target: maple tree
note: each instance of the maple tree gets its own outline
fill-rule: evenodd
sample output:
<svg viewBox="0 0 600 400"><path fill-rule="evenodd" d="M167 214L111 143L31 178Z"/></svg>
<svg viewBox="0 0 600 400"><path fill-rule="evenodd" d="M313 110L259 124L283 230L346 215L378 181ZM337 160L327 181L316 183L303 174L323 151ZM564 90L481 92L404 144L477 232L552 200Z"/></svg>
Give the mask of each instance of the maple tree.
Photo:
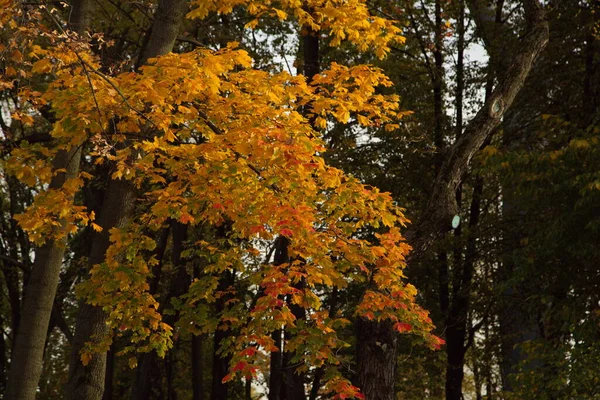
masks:
<svg viewBox="0 0 600 400"><path fill-rule="evenodd" d="M326 148L318 128L325 128L330 120L346 124L352 119L363 127L380 126L393 130L403 113L398 107L398 96L378 94L377 87L391 85L381 70L370 66L348 67L333 63L307 83L304 76L254 70L251 58L233 42L218 51L202 49L175 54L162 44L136 72L106 73L82 32L63 31L53 9L45 4L27 5L5 0L2 9L2 29L16 32L2 49L7 58L1 86L10 91L18 80L19 102L13 109L12 118L33 129L44 106L52 108L51 144L21 142L6 162L7 171L38 192L33 202L17 219L35 245L64 247L67 236L88 224L111 244L90 259L90 278L79 286L79 292L109 329L87 339L77 357L84 367L109 349L114 332L132 342L121 353L156 351L163 356L172 344L173 326L164 323L157 300L149 290L148 277L157 261L150 253L156 246L156 235L170 220L192 226L228 226L225 237L203 236L184 256L208 259L207 266L180 301L176 329L195 333L226 329L236 333L220 350L231 356L229 379L264 372L263 352L277 351L271 333L283 326L292 336L285 344L306 369L330 365L325 389L339 398L360 397L361 393L336 371L336 350L345 346L335 331L357 315L374 321L391 321L396 331L418 333L430 346L439 348L442 340L430 334L432 325L427 313L415 303L416 289L402 280L405 258L410 249L399 231L408 222L389 196L324 163L322 155ZM390 43L404 40L394 22L370 15L364 2L282 2L277 8L268 2L201 2L194 3L188 18L204 18L209 12L230 13L235 6L243 6L257 18L247 25L252 28L263 15L273 14L282 20L293 15L298 24L329 33L333 47L347 40L363 51L372 48L379 58L388 52ZM92 165L110 164L108 199L129 204L118 219L109 224L101 216L116 210L103 211L96 223L94 212L71 202L76 193L95 177L74 167L56 184L52 179L65 173L65 166L51 161L67 155L70 162L81 152ZM342 289L356 282L366 288L357 307L346 315L333 316L321 305L321 295L335 289ZM233 271L238 279L256 288L251 309L234 287L218 288L219 278L225 271ZM287 237L290 262L278 265L260 251L278 237ZM206 318L201 309L227 293L231 296L227 308L215 318ZM294 305L306 310L306 319L298 320L290 310ZM161 18L160 9L171 5L160 1L156 19ZM94 38L103 47L102 36ZM82 312L83 319L94 313Z"/></svg>

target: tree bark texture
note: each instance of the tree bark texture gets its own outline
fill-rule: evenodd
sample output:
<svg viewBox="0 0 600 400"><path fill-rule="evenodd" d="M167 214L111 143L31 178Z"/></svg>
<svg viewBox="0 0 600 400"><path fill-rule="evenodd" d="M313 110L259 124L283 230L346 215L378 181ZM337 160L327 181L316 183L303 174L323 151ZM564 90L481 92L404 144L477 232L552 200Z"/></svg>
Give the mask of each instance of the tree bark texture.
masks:
<svg viewBox="0 0 600 400"><path fill-rule="evenodd" d="M466 127L460 138L447 150L436 179L430 199L422 216L404 235L413 248L409 261L414 263L421 258L434 242L442 238L445 233L449 231L452 217L457 214L456 191L466 172L472 158L499 123L507 109L512 103L532 68L535 61L547 44L549 35L548 26L542 6L535 0L523 0L528 29L521 41L518 51L512 59L512 63L483 106ZM357 360L358 364L357 381L367 400L394 400L394 376L396 361L396 346L397 338L390 324L360 319L357 324ZM383 346L387 349L384 351L375 351Z"/></svg>
<svg viewBox="0 0 600 400"><path fill-rule="evenodd" d="M376 323L359 317L356 323L357 352L356 357L357 383L366 400L395 400L396 358L398 335L390 321Z"/></svg>

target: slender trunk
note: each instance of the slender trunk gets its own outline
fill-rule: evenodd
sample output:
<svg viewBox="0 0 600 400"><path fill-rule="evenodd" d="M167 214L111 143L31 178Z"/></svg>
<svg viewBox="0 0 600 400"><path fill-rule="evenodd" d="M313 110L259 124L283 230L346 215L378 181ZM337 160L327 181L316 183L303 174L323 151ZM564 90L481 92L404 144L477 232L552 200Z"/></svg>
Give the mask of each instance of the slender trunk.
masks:
<svg viewBox="0 0 600 400"><path fill-rule="evenodd" d="M446 322L447 357L446 390L446 400L459 400L463 399L462 388L464 373L465 354L467 350L467 338L468 334L467 327L471 298L471 288L474 272L476 255L475 238L471 236L468 242L464 263L457 270L454 277L452 302ZM472 230L478 225L483 185L482 179L478 178L474 187L470 211L469 227L472 235Z"/></svg>
<svg viewBox="0 0 600 400"><path fill-rule="evenodd" d="M205 335L193 335L192 338L191 348L192 366L192 380L193 400L204 400L204 353L203 346ZM193 278L200 278L200 266L196 263L193 268Z"/></svg>
<svg viewBox="0 0 600 400"><path fill-rule="evenodd" d="M271 352L270 361L269 388L268 400L280 400L281 396L281 389L283 380L282 361L282 330L278 329L271 334L275 347L279 350Z"/></svg>
<svg viewBox="0 0 600 400"><path fill-rule="evenodd" d="M12 263L8 263L4 262L3 272L7 289L11 312L11 335L12 348L14 348L16 341L16 335L19 326L21 314L21 300L20 281L21 279L18 267ZM20 232L17 221L14 218L15 215L23 211L21 205L22 200L19 198L18 191L20 184L16 178L11 176L7 176L6 181L8 186L9 204L10 217L9 222L10 225L7 230L11 232ZM10 241L7 247L12 260L19 260L18 244L14 241Z"/></svg>
<svg viewBox="0 0 600 400"><path fill-rule="evenodd" d="M229 338L231 332L216 328L214 335L213 362L212 385L211 400L227 400L228 396L228 384L222 381L227 374L229 368L230 356L218 354L223 342ZM234 273L230 271L226 271L220 281L217 291L226 291L234 282ZM220 315L225 309L228 296L222 296L215 302L216 314Z"/></svg>
<svg viewBox="0 0 600 400"><path fill-rule="evenodd" d="M162 269L163 259L169 236L169 232L172 232L172 238L171 261L173 268L177 271L169 287L160 303L159 311L162 315L165 306L170 306L172 298L177 297L183 294L189 285L189 280L185 268L181 263L181 253L183 249L183 244L187 237L187 225L180 224L172 221L169 228L164 228L160 233L155 254L158 260L157 264L153 269L155 274L149 283L150 289L150 293L155 294L157 289ZM155 353L144 353L141 358L136 376L136 382L132 394L132 399L137 400L149 400L153 391L157 376L160 370L159 365L159 359ZM164 315L164 322L171 326L175 325L176 319L176 315ZM165 366L170 367L170 362ZM168 373L172 372L167 370Z"/></svg>
<svg viewBox="0 0 600 400"><path fill-rule="evenodd" d="M204 385L203 380L204 370L203 335L193 335L191 344L192 348L192 361L192 380L193 400L204 400Z"/></svg>
<svg viewBox="0 0 600 400"><path fill-rule="evenodd" d="M321 386L321 382L325 375L325 370L324 366L320 366L315 372L313 381L309 397L310 400L316 400L320 390ZM332 291L331 295L329 299L329 315L331 318L335 318L337 313L338 307L338 288L334 287Z"/></svg>
<svg viewBox="0 0 600 400"><path fill-rule="evenodd" d="M288 351L286 351L284 346L283 363L283 368L285 371L285 400L305 400L305 389L304 385L305 377L304 373L296 373L298 367L302 366L302 363L293 364L292 361L294 354ZM306 318L305 309L288 301L290 309L296 320L301 321ZM304 289L304 282L300 281L295 287L300 290ZM284 336L286 341L292 338L288 331L284 331Z"/></svg>
<svg viewBox="0 0 600 400"><path fill-rule="evenodd" d="M434 60L434 69L432 78L433 88L434 112L434 143L438 151L435 164L436 170L436 174L441 166L441 157L444 146L444 135L443 126L445 117L444 114L443 93L444 71L443 45L441 0L435 0L435 18L434 41L434 48L433 52Z"/></svg>
<svg viewBox="0 0 600 400"><path fill-rule="evenodd" d="M269 400L275 400L286 399L286 387L284 384L284 342L285 333L284 329L277 329L271 335L275 345L279 351L271 351L269 385ZM289 262L289 257L288 250L289 242L287 238L280 236L275 241L275 250L273 264L280 265Z"/></svg>
<svg viewBox="0 0 600 400"><path fill-rule="evenodd" d="M176 400L177 396L176 395L174 380L174 365L176 364L175 353L174 351L170 351L167 355L164 360L164 367L166 374L166 394L167 392L166 400Z"/></svg>
<svg viewBox="0 0 600 400"><path fill-rule="evenodd" d="M252 400L252 378L245 378L245 394L244 396L245 400Z"/></svg>
<svg viewBox="0 0 600 400"><path fill-rule="evenodd" d="M106 358L106 352L99 352L93 355L92 359L86 367L80 362L79 353L87 341L93 342L108 335L107 326L105 322L107 317L101 308L87 304L83 304L78 314L74 341L72 349L67 387L66 398L76 400L100 400L103 392ZM103 232L96 234L89 261L89 267L104 262L106 251L109 247L108 232L113 227L121 228L126 226L133 214L136 190L131 182L118 180L110 180L107 192L107 198L104 200L100 214L100 224L103 228ZM141 57L141 65L149 59L171 52L184 17L188 2L184 0L160 0L155 15L151 34L147 45Z"/></svg>
<svg viewBox="0 0 600 400"><path fill-rule="evenodd" d="M282 339L279 331L274 332L273 338L278 344L280 351L272 354L271 365L270 389L269 400L281 398L287 400L304 400L306 396L304 383L306 378L304 373L296 373L297 369L302 366L302 363L294 365L291 360L295 354L285 351L284 343L292 338L290 332L284 329ZM319 38L318 33L305 26L301 32L303 72L309 84L313 77L320 72L319 51ZM289 242L285 237L279 237L276 243L275 264L281 264L289 262L288 250ZM289 308L297 321L305 319L306 311L301 307L291 303L288 298ZM301 281L294 285L296 289L302 290L305 282ZM310 124L314 123L315 116L309 116ZM308 110L303 110L306 115ZM309 8L307 12L313 12Z"/></svg>
<svg viewBox="0 0 600 400"><path fill-rule="evenodd" d="M5 336L3 332L0 332L0 393L4 393L6 388L6 383L7 383L6 379L7 363L7 344L5 340ZM0 315L0 327L4 327L4 319L2 315Z"/></svg>

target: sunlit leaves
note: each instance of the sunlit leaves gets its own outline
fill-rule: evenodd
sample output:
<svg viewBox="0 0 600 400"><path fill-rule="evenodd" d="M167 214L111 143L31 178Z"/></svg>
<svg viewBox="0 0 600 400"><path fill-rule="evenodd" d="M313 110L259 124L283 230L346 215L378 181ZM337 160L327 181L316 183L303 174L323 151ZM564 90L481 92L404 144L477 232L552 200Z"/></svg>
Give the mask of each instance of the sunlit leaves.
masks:
<svg viewBox="0 0 600 400"><path fill-rule="evenodd" d="M370 14L365 0L311 0L307 1L283 0L277 2L269 0L246 0L208 1L202 0L193 2L193 10L188 14L188 18L205 18L211 12L226 14L231 13L236 6L243 6L252 15L257 17L245 26L253 29L259 22L260 17L267 15L276 17L284 21L293 16L304 29L326 32L331 39L330 46L339 46L344 40L353 44L362 52L372 50L378 58L383 58L390 50L390 45L395 42L404 42L404 38L401 34L401 29L392 21Z"/></svg>

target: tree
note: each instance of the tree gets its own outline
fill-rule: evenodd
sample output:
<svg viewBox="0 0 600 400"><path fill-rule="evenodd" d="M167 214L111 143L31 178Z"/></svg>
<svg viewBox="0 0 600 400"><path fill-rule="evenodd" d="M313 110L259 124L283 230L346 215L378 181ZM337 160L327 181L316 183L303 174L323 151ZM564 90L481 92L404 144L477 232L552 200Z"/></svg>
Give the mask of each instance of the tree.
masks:
<svg viewBox="0 0 600 400"><path fill-rule="evenodd" d="M41 106L49 105L55 116L50 133L56 143L21 144L8 161L16 177L40 193L19 219L22 227L39 246L50 240L64 240L78 223L89 224L95 232L89 259L90 279L79 287L88 304L81 306L74 339L67 398L101 398L103 390L106 354L114 333L131 341L120 353L156 351L163 356L171 345L172 326L164 323L156 300L148 290L147 276L157 260L150 252L156 247L156 236L170 220L189 225L230 226L228 234L202 237L185 255L207 259L208 265L179 302L179 332L228 329L233 333L219 350L231 358L229 380L238 375L251 376L264 367L259 361L263 351L276 351L271 333L286 326L285 348L296 353L304 368L325 368L325 389L342 398L360 394L334 367L340 363L333 350L345 346L335 333L347 320L324 311L319 296L355 282L365 286L360 303L347 314L388 322L395 331L418 333L430 346L439 347L441 341L429 333L432 324L425 311L415 304L415 288L401 282L407 246L398 228L407 222L389 196L324 163L320 155L325 148L316 128L326 128L329 119L345 124L353 115L362 126L380 125L393 130L399 113L397 96L377 94L376 87L391 84L379 69L367 66L347 67L333 63L307 85L305 77L252 70L249 55L232 44L217 51L201 49L166 55L177 39L186 3L161 1L140 53L139 70L120 73L117 65L103 65L98 55L107 44L97 34L90 46L69 32L55 32L61 25L59 13L42 5L28 5L30 13L2 13L3 23L17 31L24 22L44 34L14 44L12 62L30 78L30 86L21 85L21 79L3 83L7 89L19 83L23 92L13 114L27 126L44 117ZM303 27L331 32L333 47L347 39L363 51L371 48L379 58L387 54L389 42L403 40L391 21L370 15L363 2L332 4L308 4L309 12L292 2L281 9L253 2L246 5L247 11L258 18L269 13L283 19L292 14ZM46 186L54 174L49 161L58 151L81 151L95 164L110 164L105 198L96 225L93 213L81 206L72 206L68 200L94 177L74 171L58 197L53 186ZM288 240L289 263L258 262L261 250L279 236ZM219 275L231 272L247 287L255 286L249 307L232 286L218 287ZM203 318L197 311L224 296L225 291L233 295L216 319ZM187 16L204 17L210 12L230 13L234 4L212 5L199 1ZM294 305L306 310L306 320L299 321L290 310ZM31 394L36 384L32 378L24 388ZM307 119L298 110L309 109ZM24 5L7 3L16 10ZM52 226L64 226L58 234Z"/></svg>

